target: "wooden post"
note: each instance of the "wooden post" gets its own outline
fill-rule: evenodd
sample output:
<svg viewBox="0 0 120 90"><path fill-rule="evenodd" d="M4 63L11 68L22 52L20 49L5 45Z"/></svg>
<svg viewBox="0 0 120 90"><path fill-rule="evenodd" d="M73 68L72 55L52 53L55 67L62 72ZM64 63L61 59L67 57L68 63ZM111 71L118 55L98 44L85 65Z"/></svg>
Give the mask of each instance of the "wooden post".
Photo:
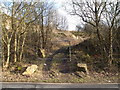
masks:
<svg viewBox="0 0 120 90"><path fill-rule="evenodd" d="M71 57L72 59L71 54L71 45L70 41L68 41L69 43L69 58L71 62Z"/></svg>

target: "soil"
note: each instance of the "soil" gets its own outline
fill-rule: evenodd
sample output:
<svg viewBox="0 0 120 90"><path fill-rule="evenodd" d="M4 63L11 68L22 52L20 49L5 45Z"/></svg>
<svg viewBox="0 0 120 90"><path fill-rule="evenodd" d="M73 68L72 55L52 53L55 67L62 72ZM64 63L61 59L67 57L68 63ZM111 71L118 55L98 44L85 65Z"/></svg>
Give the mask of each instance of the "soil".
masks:
<svg viewBox="0 0 120 90"><path fill-rule="evenodd" d="M118 72L113 73L113 72L101 71L101 72L96 72L96 71L89 71L89 75L86 75L86 73L85 72L80 72L80 71L70 72L69 74L68 72L64 72L63 74L62 72L59 71L57 68L55 69L55 67L49 71L45 71L42 69L41 62L36 62L36 61L33 62L29 64L24 64L23 62L21 65L22 65L22 67L25 67L29 65L34 64L38 65L39 68L36 70L36 72L29 76L25 76L21 74L21 72L14 71L14 68L7 69L5 70L5 69L2 70L2 82L37 82L37 83L41 83L44 82L44 83L118 83L119 81L118 81L119 80L119 73ZM56 33L59 33L61 35L59 36L58 37L57 36L51 40L53 40L53 43L54 44L53 46L55 51L57 49L64 46L69 46L69 43L68 42L66 43L66 40L72 41L70 43L72 47L72 45L75 45L79 43L82 42L88 38L80 38L79 36L78 39L74 36L68 32L62 32L62 31L57 32L56 30L55 35L56 35ZM57 55L54 55L54 58L55 56L57 57L57 59L60 59L60 55L63 55L60 53L60 49L58 53L60 53L60 55L57 54ZM67 36L67 38L64 39L62 36ZM60 40L60 42L56 40ZM65 50L62 50L62 51L65 51ZM56 56L58 55L59 57ZM79 57L80 55L78 55ZM28 60L29 62L30 60ZM66 64L65 67L66 67ZM14 66L11 66L14 67ZM61 37L60 36L61 36ZM65 44L65 45L64 45ZM58 45L58 46L57 46ZM84 46L84 45L83 46ZM78 48L77 48L78 49ZM65 52L64 52L65 53ZM20 66L21 67L21 66ZM61 68L62 68L62 67Z"/></svg>
<svg viewBox="0 0 120 90"><path fill-rule="evenodd" d="M45 72L47 71L42 71L38 69L36 72L29 76L24 76L21 74L20 73L10 72L10 70L3 70L2 75L2 82L32 82L43 83L41 82L48 83L119 83L119 73L111 73L105 72L103 71L98 73L96 72L88 72L91 74L87 75L86 74L86 73L78 71L77 72L69 73L61 73L58 71L53 70L49 71Z"/></svg>

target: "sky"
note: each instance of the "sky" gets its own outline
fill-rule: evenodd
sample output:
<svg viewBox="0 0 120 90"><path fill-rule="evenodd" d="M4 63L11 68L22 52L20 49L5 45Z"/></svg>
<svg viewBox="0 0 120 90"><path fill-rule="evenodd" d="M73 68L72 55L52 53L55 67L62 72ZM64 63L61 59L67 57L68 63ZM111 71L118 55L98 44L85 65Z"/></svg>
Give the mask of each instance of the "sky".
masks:
<svg viewBox="0 0 120 90"><path fill-rule="evenodd" d="M74 16L71 15L62 8L59 8L58 11L59 14L66 17L68 22L68 30L75 30L76 29L76 25L79 24L79 20L78 17Z"/></svg>
<svg viewBox="0 0 120 90"><path fill-rule="evenodd" d="M64 7L64 4L65 6L67 2L67 5L70 5L68 3L72 0L55 0L55 1L59 7L57 10L58 10L58 13L64 16L66 16L66 17L68 21L68 30L76 30L76 25L81 25L82 27L84 22L79 18L79 17L71 15L66 11L65 10L63 7ZM112 2L116 2L118 0L96 0L99 2L107 1L110 2L108 1ZM83 1L84 3L84 0L77 0L81 2ZM67 6L69 8L71 8L71 6ZM88 0L90 2L93 0Z"/></svg>
<svg viewBox="0 0 120 90"><path fill-rule="evenodd" d="M56 4L57 4L58 8L57 10L59 14L66 17L68 22L68 30L75 30L76 28L76 24L77 26L80 22L80 19L79 21L78 17L70 15L69 12L66 11L64 7L66 4L67 3L71 0L55 0Z"/></svg>
<svg viewBox="0 0 120 90"><path fill-rule="evenodd" d="M76 25L77 25L79 21L78 20L75 16L71 16L67 11L65 11L64 7L65 3L71 1L69 0L47 0L50 2L54 1L56 3L55 6L57 10L58 14L59 14L66 17L68 22L68 30L75 30L76 29ZM0 2L10 2L13 0L0 0ZM16 2L19 1L32 1L30 0L15 0ZM4 12L8 11L4 9ZM35 1L39 1L37 0L32 0ZM3 6L3 5L2 4L2 6Z"/></svg>
<svg viewBox="0 0 120 90"><path fill-rule="evenodd" d="M61 15L66 17L68 22L68 30L76 30L76 25L81 24L81 26L83 22L81 21L79 17L71 15L66 11L64 7L66 4L67 3L71 2L69 1L71 0L47 0L50 2L54 1L56 3L55 6L57 10L57 12ZM14 0L17 1L40 1L38 0ZM12 0L10 0L0 0L0 2L8 2ZM109 0L112 1L117 1L115 0ZM72 6L68 6L66 7L70 7ZM79 0L81 1L83 0ZM90 1L92 0L88 0ZM68 3L67 5L69 5ZM43 0L43 1L44 1L45 0ZM103 1L104 1L105 0L103 0Z"/></svg>

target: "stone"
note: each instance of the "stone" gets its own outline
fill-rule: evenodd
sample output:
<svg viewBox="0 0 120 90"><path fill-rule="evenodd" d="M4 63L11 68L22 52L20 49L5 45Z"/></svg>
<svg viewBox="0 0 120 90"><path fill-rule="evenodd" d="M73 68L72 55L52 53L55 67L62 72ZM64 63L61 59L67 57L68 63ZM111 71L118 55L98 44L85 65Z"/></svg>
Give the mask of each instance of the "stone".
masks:
<svg viewBox="0 0 120 90"><path fill-rule="evenodd" d="M84 68L87 75L89 74L88 67L87 69L87 64L79 63L76 65L81 68Z"/></svg>
<svg viewBox="0 0 120 90"><path fill-rule="evenodd" d="M38 66L36 65L30 65L32 66L28 66L26 70L24 70L26 71L21 74L23 75L29 75L27 76L31 75L37 70Z"/></svg>
<svg viewBox="0 0 120 90"><path fill-rule="evenodd" d="M38 56L41 58L45 58L46 57L45 52L45 50L43 49L39 49L38 52Z"/></svg>
<svg viewBox="0 0 120 90"><path fill-rule="evenodd" d="M45 50L44 49L40 49L41 53L42 53L42 57L45 58Z"/></svg>

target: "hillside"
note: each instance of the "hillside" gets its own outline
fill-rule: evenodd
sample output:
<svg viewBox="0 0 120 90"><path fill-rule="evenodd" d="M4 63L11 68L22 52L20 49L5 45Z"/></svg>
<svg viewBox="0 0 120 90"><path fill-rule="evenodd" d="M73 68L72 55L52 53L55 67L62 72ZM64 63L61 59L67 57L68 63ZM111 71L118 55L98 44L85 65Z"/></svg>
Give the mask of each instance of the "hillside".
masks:
<svg viewBox="0 0 120 90"><path fill-rule="evenodd" d="M54 48L53 49L62 47L66 46L70 46L68 45L72 46L80 43L81 42L82 42L88 38L87 35L85 38L85 35L80 36L76 36L70 31L56 30L55 29L51 32L53 32L53 36L54 36L52 39L53 46Z"/></svg>
<svg viewBox="0 0 120 90"><path fill-rule="evenodd" d="M48 0L42 0L38 2L40 3L34 2L17 2L3 3L5 6L0 9L3 10L6 8L5 12L1 12L1 35L2 33L1 41L1 45L0 56L2 57L0 61L2 64L2 69L3 81L8 82L40 82L53 83L51 82L60 83L115 83L119 82L120 62L120 19L118 18L120 14L120 3L118 2L113 3L109 2L94 2L94 0L90 3L86 1L85 3L80 3L76 0L72 0L70 7L72 8L66 7L64 10L66 13L63 12L59 13L61 6L62 12L65 4L66 6L67 3L56 7L56 3L52 2ZM68 31L65 29L73 29L78 31ZM73 18L71 17L76 16ZM57 1L53 0L51 1Z"/></svg>
<svg viewBox="0 0 120 90"><path fill-rule="evenodd" d="M118 75L119 75L117 71L113 73L105 71L101 71L100 68L95 67L100 65L102 65L93 61L95 59L90 55L89 51L93 50L92 52L94 52L94 50L93 48L89 41L89 38L87 37L81 32L79 32L83 34L76 37L74 33L70 31L53 30L53 34L54 36L52 39L53 47L52 45L53 51L52 50L51 54L46 54L48 55L44 58L39 59L39 58L32 60L32 57L30 57L31 59L22 61L22 62L14 64L12 64L12 67L6 70L3 69L3 81L12 82L36 82L43 83L41 82L50 83L110 83L112 82L117 83L118 81ZM33 74L29 76L23 75L22 74L26 67L30 66L31 65L37 65L38 67L38 69ZM89 75L87 75L83 68L79 69L77 65L77 63L86 63L88 67L89 73ZM69 47L69 42L65 42L67 41L70 41L70 45ZM31 49L28 50L34 54L34 52L30 51ZM71 58L70 55L70 49L71 51ZM88 48L90 49L86 49L86 47ZM71 49L69 48L70 46L71 48ZM90 47L92 48L89 48Z"/></svg>

